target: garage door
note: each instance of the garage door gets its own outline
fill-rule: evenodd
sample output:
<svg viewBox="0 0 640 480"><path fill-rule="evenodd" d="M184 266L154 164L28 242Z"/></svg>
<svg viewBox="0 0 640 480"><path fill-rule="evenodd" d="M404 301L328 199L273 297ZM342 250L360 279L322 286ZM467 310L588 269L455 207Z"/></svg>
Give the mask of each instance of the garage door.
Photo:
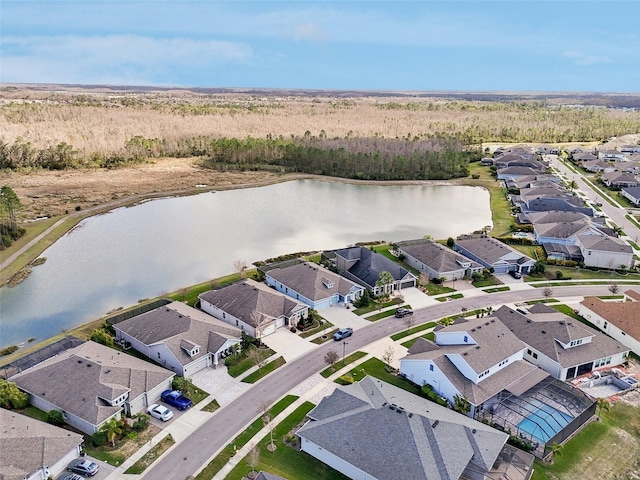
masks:
<svg viewBox="0 0 640 480"><path fill-rule="evenodd" d="M263 336L266 336L275 333L276 329L276 324L274 323L265 328L264 331L262 333Z"/></svg>

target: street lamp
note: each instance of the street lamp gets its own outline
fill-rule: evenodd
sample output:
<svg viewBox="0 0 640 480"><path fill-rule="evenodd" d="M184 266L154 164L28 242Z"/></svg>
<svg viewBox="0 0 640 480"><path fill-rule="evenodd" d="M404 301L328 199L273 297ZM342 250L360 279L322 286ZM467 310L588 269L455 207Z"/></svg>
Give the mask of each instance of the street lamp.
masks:
<svg viewBox="0 0 640 480"><path fill-rule="evenodd" d="M345 365L345 361L346 345L348 345L349 344L345 341L343 341L343 360L342 358L343 368Z"/></svg>

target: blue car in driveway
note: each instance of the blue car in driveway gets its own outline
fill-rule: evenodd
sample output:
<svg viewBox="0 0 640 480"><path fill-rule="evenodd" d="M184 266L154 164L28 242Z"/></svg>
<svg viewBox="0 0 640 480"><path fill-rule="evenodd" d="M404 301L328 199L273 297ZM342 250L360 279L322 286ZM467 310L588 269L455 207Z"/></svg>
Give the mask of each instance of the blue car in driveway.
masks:
<svg viewBox="0 0 640 480"><path fill-rule="evenodd" d="M180 391L174 390L165 390L161 395L161 400L166 403L180 410L185 410L191 407L193 404L192 400L184 396Z"/></svg>

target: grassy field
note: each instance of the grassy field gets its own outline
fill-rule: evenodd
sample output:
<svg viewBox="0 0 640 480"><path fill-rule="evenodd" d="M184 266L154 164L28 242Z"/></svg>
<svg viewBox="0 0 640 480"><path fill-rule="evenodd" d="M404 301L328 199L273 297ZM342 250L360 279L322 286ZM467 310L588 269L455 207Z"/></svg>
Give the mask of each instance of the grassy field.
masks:
<svg viewBox="0 0 640 480"><path fill-rule="evenodd" d="M603 410L600 415L602 421L592 421L562 447L561 454L555 456L553 464L540 461L535 462L533 480L577 480L596 479L600 480L635 479L640 478L640 408L618 402L608 412Z"/></svg>
<svg viewBox="0 0 640 480"><path fill-rule="evenodd" d="M228 372L232 377L236 377L240 375L254 366L253 359L245 357L241 359L236 363L232 365L228 366ZM273 350L268 348L264 349L258 349L260 354L259 361L263 361L276 353Z"/></svg>
<svg viewBox="0 0 640 480"><path fill-rule="evenodd" d="M406 337L422 331L437 326L436 322L431 322L420 325L411 328L397 333L391 336L391 339L395 341Z"/></svg>
<svg viewBox="0 0 640 480"><path fill-rule="evenodd" d="M241 381L252 384L276 370L278 368L286 363L284 357L279 357L274 360L268 363L252 373L246 377Z"/></svg>
<svg viewBox="0 0 640 480"><path fill-rule="evenodd" d="M125 474L140 474L156 460L176 442L170 434L155 445L137 461L125 471Z"/></svg>
<svg viewBox="0 0 640 480"><path fill-rule="evenodd" d="M325 378L327 378L340 369L349 364L367 355L365 352L358 351L351 354L344 359L344 361L341 359L332 365L328 367L319 374Z"/></svg>

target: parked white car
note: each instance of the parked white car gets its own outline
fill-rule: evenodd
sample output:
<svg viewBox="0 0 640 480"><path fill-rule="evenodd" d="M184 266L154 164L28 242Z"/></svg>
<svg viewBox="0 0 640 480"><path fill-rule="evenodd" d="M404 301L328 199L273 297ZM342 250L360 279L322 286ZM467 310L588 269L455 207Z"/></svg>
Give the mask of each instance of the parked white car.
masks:
<svg viewBox="0 0 640 480"><path fill-rule="evenodd" d="M156 404L152 404L147 410L149 414L153 417L161 420L165 422L169 420L173 417L173 412L168 408L162 405Z"/></svg>

